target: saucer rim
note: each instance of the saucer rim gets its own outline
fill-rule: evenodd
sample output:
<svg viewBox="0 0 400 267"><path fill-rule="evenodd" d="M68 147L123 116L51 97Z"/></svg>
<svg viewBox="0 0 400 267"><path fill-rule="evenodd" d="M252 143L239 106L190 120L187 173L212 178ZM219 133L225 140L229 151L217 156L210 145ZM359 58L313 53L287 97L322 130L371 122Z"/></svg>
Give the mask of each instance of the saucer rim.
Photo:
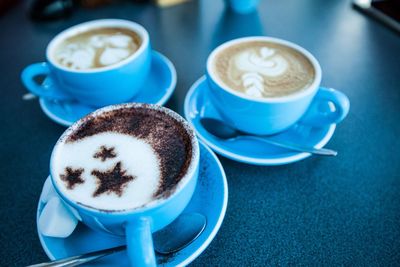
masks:
<svg viewBox="0 0 400 267"><path fill-rule="evenodd" d="M281 165L293 163L302 160L311 156L311 153L304 152L300 152L295 154L291 156L284 157L271 159L272 158L259 158L253 157L243 156L237 153L229 151L220 147L207 139L199 132L190 115L190 103L193 95L196 89L203 83L204 83L208 86L206 82L207 76L203 75L192 84L185 97L184 104L184 115L186 119L189 123L194 129L198 137L213 150L220 155L235 161L254 165L269 166ZM328 131L324 137L315 145L315 148L321 148L327 144L332 137L336 128L336 124L332 124L325 127L329 127Z"/></svg>
<svg viewBox="0 0 400 267"><path fill-rule="evenodd" d="M226 214L228 202L228 198L229 192L226 174L224 169L220 161L216 155L203 141L199 140L199 145L205 149L212 159L216 162L218 169L220 173L223 184L223 199L221 211L219 215L218 219L211 232L205 241L188 257L184 261L174 266L186 266L195 260L199 256L201 255L214 239L221 227ZM41 205L43 205L41 197L39 199L36 211L36 230L42 247L45 253L52 261L57 260L49 249L45 241L43 236L40 232L38 224L38 220L40 215L39 213ZM51 179L49 175L43 184L43 186L47 179ZM169 263L166 264L168 267Z"/></svg>
<svg viewBox="0 0 400 267"><path fill-rule="evenodd" d="M160 57L161 61L165 63L167 67L170 71L171 77L171 81L162 98L160 98L157 102L151 104L159 105L163 106L170 98L176 88L177 80L177 74L176 69L172 62L164 55L156 50L152 50L152 57ZM42 110L45 115L55 122L59 124L67 127L71 126L74 122L69 121L62 118L58 116L54 115L55 114L48 109L46 102L50 100L43 98L39 98L39 103ZM135 96L131 99L127 101L132 102L136 101L129 101L135 99ZM93 111L97 109L98 108L94 108Z"/></svg>

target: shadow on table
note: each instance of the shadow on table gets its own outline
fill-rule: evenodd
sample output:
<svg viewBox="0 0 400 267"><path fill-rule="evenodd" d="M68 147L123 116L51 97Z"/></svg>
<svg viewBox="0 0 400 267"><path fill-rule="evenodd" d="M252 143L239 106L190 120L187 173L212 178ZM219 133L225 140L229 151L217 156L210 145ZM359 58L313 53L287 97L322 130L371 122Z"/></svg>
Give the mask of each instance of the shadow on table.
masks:
<svg viewBox="0 0 400 267"><path fill-rule="evenodd" d="M211 49L213 49L219 45L230 40L237 38L249 36L255 36L264 35L264 30L262 26L258 12L256 11L249 14L239 14L234 12L229 9L225 9L216 25L213 35L211 45Z"/></svg>

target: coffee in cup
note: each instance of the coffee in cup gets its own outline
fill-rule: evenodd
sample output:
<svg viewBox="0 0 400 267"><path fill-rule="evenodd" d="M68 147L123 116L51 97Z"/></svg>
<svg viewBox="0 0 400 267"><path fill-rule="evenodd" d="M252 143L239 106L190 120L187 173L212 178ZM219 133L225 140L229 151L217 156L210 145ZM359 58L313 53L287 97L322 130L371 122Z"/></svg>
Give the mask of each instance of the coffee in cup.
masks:
<svg viewBox="0 0 400 267"><path fill-rule="evenodd" d="M86 22L69 28L55 36L48 45L46 51L46 62L31 64L24 69L21 76L23 82L27 89L37 96L51 100L69 101L74 100L93 107L102 107L108 105L129 102L143 87L148 78L151 66L152 52L148 32L140 25L131 21L115 19L105 19ZM35 78L39 76L45 76L46 83L38 84Z"/></svg>
<svg viewBox="0 0 400 267"><path fill-rule="evenodd" d="M79 32L75 35L68 37L59 44L55 49L53 53L56 62L64 67L76 70L95 69L112 65L120 62L132 55L138 50L142 42L140 37L135 31L125 28L110 27L108 28L97 28L82 32Z"/></svg>
<svg viewBox="0 0 400 267"><path fill-rule="evenodd" d="M191 199L197 182L200 155L198 142L193 130L183 118L169 109L155 105L130 103L105 107L96 111L81 119L65 131L54 147L50 162L51 180L57 195L65 205L65 210L70 211L73 216L92 229L114 235L126 237L127 252L132 266L155 266L156 262L151 234L165 227L180 215ZM47 218L56 217L59 212L52 213L51 206L47 212Z"/></svg>
<svg viewBox="0 0 400 267"><path fill-rule="evenodd" d="M309 59L303 54L297 50L283 44L260 40L251 41L233 44L218 52L215 56L212 66L214 72L221 83L229 88L248 96L264 98L271 97L278 97L292 94L306 89L312 84L315 79L315 70Z"/></svg>
<svg viewBox="0 0 400 267"><path fill-rule="evenodd" d="M222 119L235 128L250 134L264 135L275 134L288 129L306 114L307 110L312 110L312 118L309 116L307 121L315 125L325 125L339 122L346 116L349 109L349 101L344 94L336 90L320 87L322 72L319 64L313 55L303 48L293 43L280 39L261 36L256 36L236 39L225 43L214 49L208 57L207 66L208 97Z"/></svg>
<svg viewBox="0 0 400 267"><path fill-rule="evenodd" d="M194 136L186 130L183 124L167 112L141 105L136 107L115 109L98 114L94 113L87 117L78 125L69 129L60 140L53 153L54 180L57 187L64 196L72 201L84 206L100 210L115 211L132 210L167 197L172 194L183 178L191 165Z"/></svg>

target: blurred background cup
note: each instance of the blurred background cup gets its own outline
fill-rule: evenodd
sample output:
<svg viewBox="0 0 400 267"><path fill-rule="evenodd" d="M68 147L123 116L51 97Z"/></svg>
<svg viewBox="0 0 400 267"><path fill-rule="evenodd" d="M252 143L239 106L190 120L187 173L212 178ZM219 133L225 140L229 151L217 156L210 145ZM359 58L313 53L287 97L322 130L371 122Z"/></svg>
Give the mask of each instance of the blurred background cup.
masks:
<svg viewBox="0 0 400 267"><path fill-rule="evenodd" d="M237 13L228 8L223 11L220 16L215 26L211 40L211 50L223 43L233 39L244 37L253 36L261 36L265 34L265 32L261 22L260 17L258 12L243 14Z"/></svg>
<svg viewBox="0 0 400 267"><path fill-rule="evenodd" d="M225 0L227 6L228 6L234 11L238 13L244 14L254 12L257 8L259 1L260 0Z"/></svg>
<svg viewBox="0 0 400 267"><path fill-rule="evenodd" d="M46 62L36 63L30 65L24 69L21 76L23 84L32 93L40 97L55 100L69 100L74 99L84 104L96 107L126 102L135 96L142 87L149 73L151 64L151 47L148 32L140 25L131 21L115 19L104 19L91 21L74 26L58 34L48 45L46 51ZM54 54L58 45L66 39L77 34L99 28L122 28L130 30L137 34L141 40L138 50L128 57L117 63L104 67L80 70L65 67L56 62ZM46 83L39 84L35 81L38 76L45 76Z"/></svg>

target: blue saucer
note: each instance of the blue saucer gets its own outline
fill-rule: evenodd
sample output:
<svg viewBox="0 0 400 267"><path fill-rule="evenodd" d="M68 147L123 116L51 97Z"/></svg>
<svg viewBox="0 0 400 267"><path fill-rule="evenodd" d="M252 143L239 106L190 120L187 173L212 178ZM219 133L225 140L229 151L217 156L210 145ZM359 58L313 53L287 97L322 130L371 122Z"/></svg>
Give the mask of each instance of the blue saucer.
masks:
<svg viewBox="0 0 400 267"><path fill-rule="evenodd" d="M228 196L228 191L226 177L223 168L215 154L205 145L200 142L200 155L199 178L195 192L190 202L184 212L198 212L206 216L207 222L206 228L199 237L185 248L174 254L166 256L158 256L157 261L160 266L186 266L202 253L211 242L216 235L221 225L224 218L227 206ZM80 223L69 238L56 238L44 236L38 231L40 241L43 248L48 257L52 260L68 257L102 249L114 247L124 244L125 239L94 231ZM128 260L126 252L121 252L100 259L90 264L83 266L129 266ZM38 221L39 216L44 206L43 196L39 201L36 220Z"/></svg>
<svg viewBox="0 0 400 267"><path fill-rule="evenodd" d="M241 162L258 165L280 165L292 163L309 157L311 153L297 152L293 151L271 145L249 138L244 137L239 139L226 141L215 137L205 130L202 126L199 120L202 117L207 117L220 118L219 114L207 96L208 86L205 75L193 84L186 96L184 106L185 117L194 128L199 138L219 154L228 158ZM331 138L336 128L336 124L319 127L315 127L297 123L289 129L273 137L275 139L317 148L322 148Z"/></svg>
<svg viewBox="0 0 400 267"><path fill-rule="evenodd" d="M160 53L153 50L152 55L152 63L150 72L147 83L145 81L145 87L133 98L126 102L135 102L155 104L161 105L165 104L172 94L175 88L177 80L176 70L171 61ZM57 101L41 98L39 99L40 105L44 113L52 120L64 126L69 126L76 121L96 109L96 108L88 106L76 101ZM45 79L44 83L48 83L49 81Z"/></svg>

